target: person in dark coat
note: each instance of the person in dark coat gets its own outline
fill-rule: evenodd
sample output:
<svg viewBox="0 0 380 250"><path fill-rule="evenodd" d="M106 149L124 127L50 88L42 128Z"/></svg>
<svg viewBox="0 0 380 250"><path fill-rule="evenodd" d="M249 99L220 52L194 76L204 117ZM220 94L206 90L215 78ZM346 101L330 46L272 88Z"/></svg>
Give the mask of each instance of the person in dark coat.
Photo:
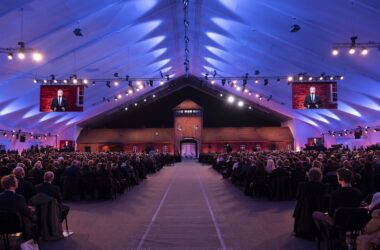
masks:
<svg viewBox="0 0 380 250"><path fill-rule="evenodd" d="M28 178L30 182L34 185L37 185L43 182L43 178L44 172L41 161L37 161L34 165L32 169L28 171Z"/></svg>
<svg viewBox="0 0 380 250"><path fill-rule="evenodd" d="M52 184L54 177L54 173L50 171L49 171L44 174L44 181L43 183L36 186L36 189L37 193L44 193L47 195L56 199L58 203L61 203L62 201L62 196L59 187Z"/></svg>
<svg viewBox="0 0 380 250"><path fill-rule="evenodd" d="M364 168L360 171L361 179L361 190L363 193L363 195L367 195L375 193L376 189L375 191L376 184L375 186L375 180L374 167L373 167L371 162L367 161L364 166Z"/></svg>
<svg viewBox="0 0 380 250"><path fill-rule="evenodd" d="M36 191L34 185L30 182L24 179L25 175L24 164L20 163L19 163L17 167L13 170L13 174L15 175L18 180L18 187L15 192L21 195L25 198L25 199L28 204L29 199L35 195L36 193Z"/></svg>
<svg viewBox="0 0 380 250"><path fill-rule="evenodd" d="M11 174L12 170L8 165L5 165L1 166L0 164L0 177L5 176Z"/></svg>
<svg viewBox="0 0 380 250"><path fill-rule="evenodd" d="M78 195L80 193L79 189L80 179L80 170L79 165L80 165L79 161L75 160L74 160L70 166L66 168L62 176L62 181L63 193L65 200L71 199L74 195Z"/></svg>
<svg viewBox="0 0 380 250"><path fill-rule="evenodd" d="M1 178L1 186L5 189L0 195L0 210L6 210L19 213L22 217L24 226L25 240L33 238L33 229L36 218L31 209L27 205L23 196L16 193L16 190L18 186L18 181L16 177L12 175L7 175Z"/></svg>
<svg viewBox="0 0 380 250"><path fill-rule="evenodd" d="M292 198L291 181L291 174L287 169L283 167L283 161L278 159L276 163L277 167L277 168L273 170L270 174L270 179L269 195L270 199L279 201L282 200L288 200Z"/></svg>
<svg viewBox="0 0 380 250"><path fill-rule="evenodd" d="M60 218L62 222L67 216L69 212L70 208L66 205L62 204L62 196L59 187L52 184L54 179L54 173L50 171L49 171L44 174L44 183L41 184L36 186L37 193L43 193L50 197L54 198L57 202L60 210L61 217Z"/></svg>
<svg viewBox="0 0 380 250"><path fill-rule="evenodd" d="M90 195L93 199L95 198L96 184L96 174L93 160L89 160L87 164L83 165L81 172L80 184L81 186L81 198L86 198L87 195Z"/></svg>
<svg viewBox="0 0 380 250"><path fill-rule="evenodd" d="M311 168L308 172L308 182L302 182L298 185L297 196L296 194L297 203L293 214L294 220L294 232L297 237L301 237L310 239L314 239L317 235L317 229L314 223L312 216L313 212L323 210L323 204L326 193L326 186L321 183L322 179L322 171L318 168Z"/></svg>
<svg viewBox="0 0 380 250"><path fill-rule="evenodd" d="M351 170L346 168L338 168L337 173L338 181L341 187L339 189L332 193L330 197L328 213L324 213L321 211L317 211L313 212L313 219L319 231L322 238L327 239L329 234L329 231L334 222L333 219L335 211L339 208L353 207L353 208L361 206L362 197L362 193L357 189L351 186L352 181L353 182L354 178L353 174ZM343 237L339 237L339 240L344 240Z"/></svg>
<svg viewBox="0 0 380 250"><path fill-rule="evenodd" d="M267 192L268 178L268 174L266 170L265 169L264 163L261 161L256 161L256 168L254 173L253 174L251 182L252 182L253 193L256 195L263 195Z"/></svg>
<svg viewBox="0 0 380 250"><path fill-rule="evenodd" d="M98 167L98 169L96 173L96 180L98 191L98 195L100 199L106 199L111 198L112 194L112 177L110 172L106 168L106 164L104 163L99 163L97 167Z"/></svg>

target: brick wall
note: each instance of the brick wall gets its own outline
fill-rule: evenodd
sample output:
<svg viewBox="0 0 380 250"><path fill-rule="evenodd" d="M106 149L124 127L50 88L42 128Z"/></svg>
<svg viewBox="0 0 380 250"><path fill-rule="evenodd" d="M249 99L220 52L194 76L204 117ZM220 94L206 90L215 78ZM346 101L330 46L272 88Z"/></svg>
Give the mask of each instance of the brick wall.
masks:
<svg viewBox="0 0 380 250"><path fill-rule="evenodd" d="M287 149L289 144L291 148L293 144L293 137L288 127L275 127L255 128L249 127L247 128L204 128L200 140L200 152L223 152L225 144L229 143L232 147L234 151L239 151L241 143L246 145L246 150L252 151L258 145L264 150L272 149L273 145L278 149ZM122 144L125 151L132 152L133 146L137 144L139 153L148 146L152 146L156 149L162 150L163 146L167 144L169 153L177 152L175 144L174 128L156 129L102 129L82 130L77 142L79 151L84 151L86 146L90 147L92 152L100 152L105 145L110 146L114 144ZM184 124L193 129L194 124L184 120ZM198 139L197 135L191 134L184 134Z"/></svg>

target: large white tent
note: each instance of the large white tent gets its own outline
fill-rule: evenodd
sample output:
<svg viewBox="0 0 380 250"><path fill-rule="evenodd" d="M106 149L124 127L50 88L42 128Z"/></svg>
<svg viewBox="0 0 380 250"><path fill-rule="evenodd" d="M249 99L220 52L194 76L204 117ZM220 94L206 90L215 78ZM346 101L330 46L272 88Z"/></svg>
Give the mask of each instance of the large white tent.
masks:
<svg viewBox="0 0 380 250"><path fill-rule="evenodd" d="M189 32L189 73L200 78L207 72L217 71L218 76L226 77L239 76L259 70L261 75L296 75L302 71L316 76L324 72L331 75L344 75L344 80L338 82L338 110L292 110L291 87L285 82L271 82L266 86L249 81L247 86L265 95L272 95L272 101L260 101L253 96L245 96L252 101L292 118L289 122L298 144L304 143L304 137L312 136L332 130L350 129L359 126L372 126L380 124L380 52L378 48L372 48L367 56L349 55L342 50L338 56L331 56L332 43L350 42L350 37L355 36L362 42L380 42L380 2L373 0L303 1L295 0L190 0L188 12ZM148 90L116 102L102 102L103 98L116 95L126 89L127 83L122 83L117 87L108 88L105 84L90 85L86 90L84 113L39 113L39 85L32 82L37 77L47 78L52 74L61 79L66 78L75 73L82 78L99 78L112 77L115 72L133 77L158 78L161 71L173 79L185 75L185 33L183 1L167 0L103 0L99 1L51 0L2 0L0 4L0 48L16 47L22 38L27 47L40 48L45 57L39 64L30 60L8 60L6 54L0 54L0 129L57 134L66 139L75 139L79 130L77 124L132 100ZM289 32L294 23L302 28L297 32ZM80 27L83 37L74 36L73 31ZM155 82L153 88L159 88L159 83ZM337 142L332 137L330 145ZM22 19L24 27L20 31ZM2 142L7 140L0 136Z"/></svg>

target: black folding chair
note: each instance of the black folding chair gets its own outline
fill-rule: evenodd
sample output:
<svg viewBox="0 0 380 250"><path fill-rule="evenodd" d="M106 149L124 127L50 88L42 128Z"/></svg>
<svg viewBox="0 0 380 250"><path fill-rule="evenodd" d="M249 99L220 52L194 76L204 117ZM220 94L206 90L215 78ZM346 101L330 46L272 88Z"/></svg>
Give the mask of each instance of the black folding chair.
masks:
<svg viewBox="0 0 380 250"><path fill-rule="evenodd" d="M3 239L5 249L8 250L10 249L10 244L9 235L14 235L20 233L22 234L24 229L23 222L21 217L19 213L10 211L8 210L0 210L0 234Z"/></svg>

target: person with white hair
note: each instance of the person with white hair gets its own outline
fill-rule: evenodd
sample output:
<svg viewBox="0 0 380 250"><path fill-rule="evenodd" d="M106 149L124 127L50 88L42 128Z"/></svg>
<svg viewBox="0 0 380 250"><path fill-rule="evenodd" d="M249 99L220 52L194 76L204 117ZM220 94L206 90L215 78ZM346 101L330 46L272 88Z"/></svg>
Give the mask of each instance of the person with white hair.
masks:
<svg viewBox="0 0 380 250"><path fill-rule="evenodd" d="M60 207L61 213L61 221L63 221L66 217L70 209L67 205L62 204L63 198L59 187L52 184L54 180L54 173L51 171L47 171L44 175L44 183L41 184L36 186L37 193L43 193L51 197L56 199Z"/></svg>
<svg viewBox="0 0 380 250"><path fill-rule="evenodd" d="M33 167L28 173L28 178L30 182L34 185L37 185L43 182L44 169L43 168L41 161L37 161L33 166Z"/></svg>
<svg viewBox="0 0 380 250"><path fill-rule="evenodd" d="M380 209L380 192L378 192L374 194L372 198L371 202L368 207L369 210L372 211L377 210L375 209Z"/></svg>
<svg viewBox="0 0 380 250"><path fill-rule="evenodd" d="M304 101L304 107L308 109L317 109L321 108L322 104L320 96L316 94L316 88L315 86L311 86L309 90L310 92L310 94L305 96Z"/></svg>
<svg viewBox="0 0 380 250"><path fill-rule="evenodd" d="M25 199L28 204L29 199L36 194L36 191L34 185L30 182L26 180L25 179L25 172L24 167L26 166L22 163L18 163L16 167L12 172L14 174L18 181L18 186L16 190L16 193L22 195Z"/></svg>
<svg viewBox="0 0 380 250"><path fill-rule="evenodd" d="M271 158L270 157L267 161L267 163L265 169L267 173L270 173L276 168L274 160Z"/></svg>

